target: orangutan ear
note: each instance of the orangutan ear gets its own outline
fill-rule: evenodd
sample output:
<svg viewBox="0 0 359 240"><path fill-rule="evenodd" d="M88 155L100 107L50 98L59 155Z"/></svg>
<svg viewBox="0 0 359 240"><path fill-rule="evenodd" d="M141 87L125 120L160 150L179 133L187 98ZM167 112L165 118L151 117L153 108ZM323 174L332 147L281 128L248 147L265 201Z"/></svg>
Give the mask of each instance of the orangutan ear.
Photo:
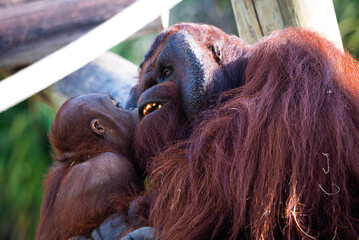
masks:
<svg viewBox="0 0 359 240"><path fill-rule="evenodd" d="M208 47L209 49L213 54L215 61L219 64L221 63L222 59L222 52L221 48L217 45L211 45Z"/></svg>
<svg viewBox="0 0 359 240"><path fill-rule="evenodd" d="M90 124L91 128L91 130L100 135L103 135L105 132L105 128L101 123L99 119L93 119Z"/></svg>

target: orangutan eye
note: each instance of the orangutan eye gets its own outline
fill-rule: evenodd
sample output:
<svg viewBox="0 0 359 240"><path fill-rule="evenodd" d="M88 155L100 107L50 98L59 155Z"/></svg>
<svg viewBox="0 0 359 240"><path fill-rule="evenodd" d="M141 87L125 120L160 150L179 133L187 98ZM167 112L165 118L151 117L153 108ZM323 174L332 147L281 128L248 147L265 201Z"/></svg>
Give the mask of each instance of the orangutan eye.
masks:
<svg viewBox="0 0 359 240"><path fill-rule="evenodd" d="M162 73L163 77L163 78L167 78L168 77L172 74L173 70L171 67L168 67L164 68L164 69Z"/></svg>

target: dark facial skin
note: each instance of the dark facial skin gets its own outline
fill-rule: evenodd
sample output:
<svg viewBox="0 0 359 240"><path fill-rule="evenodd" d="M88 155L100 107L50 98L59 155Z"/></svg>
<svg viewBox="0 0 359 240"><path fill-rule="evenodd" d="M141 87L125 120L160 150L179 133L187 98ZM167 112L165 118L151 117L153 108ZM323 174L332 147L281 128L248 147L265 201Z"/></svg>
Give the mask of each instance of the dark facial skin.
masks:
<svg viewBox="0 0 359 240"><path fill-rule="evenodd" d="M57 154L56 159L45 179L44 199L42 205L39 228L38 227L37 239L66 239L72 236L81 235L87 235L107 217L115 212L108 198L116 194L125 199L141 188L142 179L138 177L134 164L131 160L131 148L137 120L136 113L119 108L117 102L107 95L91 94L69 99L60 109L52 126L50 137L51 142Z"/></svg>
<svg viewBox="0 0 359 240"><path fill-rule="evenodd" d="M144 106L140 104L145 101L145 95L153 95L146 92L156 91L157 87L166 82L175 82L178 88L181 104L186 116L189 121L193 121L197 118L200 111L208 107L208 103L217 98L219 94L226 90L240 86L243 82L237 72L235 77L225 68L236 58L241 57L244 44L238 37L228 35L216 27L198 24L186 23L173 26L158 36L140 67L140 79L138 85L133 92L132 97L128 105L130 107L138 106L142 114ZM141 95L142 102L137 102ZM158 99L160 103L165 99ZM224 47L229 45L234 47Z"/></svg>
<svg viewBox="0 0 359 240"><path fill-rule="evenodd" d="M184 31L182 30L172 34L168 38L165 45L161 45L154 55L143 64L140 78L139 89L142 94L141 98L144 99L144 95L152 95L148 92L156 91L157 87L166 82L175 82L180 90L180 98L187 117L192 118L198 112L200 104L203 102L206 90L206 84L204 81L208 79L217 63L213 58L209 58L204 55L213 55L207 48L205 51L197 52L192 50L199 47L195 40ZM209 67L205 70L201 67L205 65ZM207 62L201 62L202 59ZM187 59L183 57L187 55Z"/></svg>
<svg viewBox="0 0 359 240"><path fill-rule="evenodd" d="M139 82L132 91L126 107L130 109L138 107L139 111L140 122L135 139L135 160L141 163L141 170L152 158L178 140L189 137L192 127L196 125L201 111L207 109L218 100L219 95L225 91L240 86L243 82L241 71L228 71L227 67L235 63L240 65L243 61L233 61L243 56L244 43L237 37L228 35L221 30L213 26L189 23L185 23L172 26L158 36L140 66ZM242 66L236 69L243 69Z"/></svg>

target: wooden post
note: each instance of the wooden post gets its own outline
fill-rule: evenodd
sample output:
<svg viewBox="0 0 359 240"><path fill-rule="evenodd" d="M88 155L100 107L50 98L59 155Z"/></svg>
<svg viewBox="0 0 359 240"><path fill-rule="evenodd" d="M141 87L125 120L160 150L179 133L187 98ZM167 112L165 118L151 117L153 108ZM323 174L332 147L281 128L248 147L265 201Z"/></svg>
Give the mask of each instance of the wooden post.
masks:
<svg viewBox="0 0 359 240"><path fill-rule="evenodd" d="M343 50L343 46L337 22L333 4L331 0L245 0L231 0L237 25L239 36L245 41L250 44L254 43L264 36L268 35L271 31L282 29L288 26L297 27L304 27L318 32L334 43Z"/></svg>
<svg viewBox="0 0 359 240"><path fill-rule="evenodd" d="M9 6L0 7L0 69L10 69L28 65L40 59L57 50L81 36L130 5L136 0L76 0L66 1L62 0L40 1L12 4L7 0ZM158 19L144 27L138 34L162 30L162 24L159 17Z"/></svg>

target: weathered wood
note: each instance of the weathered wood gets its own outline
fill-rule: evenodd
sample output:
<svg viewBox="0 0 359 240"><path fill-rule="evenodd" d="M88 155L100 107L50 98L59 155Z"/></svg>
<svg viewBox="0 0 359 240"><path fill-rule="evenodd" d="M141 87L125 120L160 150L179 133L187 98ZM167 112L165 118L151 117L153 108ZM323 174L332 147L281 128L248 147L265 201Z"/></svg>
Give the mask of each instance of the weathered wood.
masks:
<svg viewBox="0 0 359 240"><path fill-rule="evenodd" d="M298 27L301 26L319 32L328 39L334 42L339 48L343 48L339 28L337 22L333 4L331 0L268 0L264 1L260 0L231 0L240 37L248 43L253 43L257 41L262 37L267 35L274 30L282 29L288 26Z"/></svg>
<svg viewBox="0 0 359 240"><path fill-rule="evenodd" d="M56 110L63 104L63 102L72 97L84 94L93 93L109 93L123 106L124 106L130 91L137 81L136 77L138 74L138 67L134 64L123 58L111 52L107 52L95 60L46 89L38 94L37 97L38 97Z"/></svg>
<svg viewBox="0 0 359 240"><path fill-rule="evenodd" d="M30 64L59 49L70 42L76 39L122 10L136 0L73 0L69 1L61 0L53 0L51 1L38 1L18 4L0 8L0 69L7 69ZM149 24L139 32L144 33L161 30L162 26L160 18Z"/></svg>
<svg viewBox="0 0 359 240"><path fill-rule="evenodd" d="M256 2L254 6L257 13L259 19L262 32L262 35L265 36L269 34L274 30L281 29L285 27L284 23L283 22L278 4L276 0L266 0L265 3L260 1ZM270 10L269 12L268 6L270 6Z"/></svg>
<svg viewBox="0 0 359 240"><path fill-rule="evenodd" d="M0 7L8 6L22 3L29 1L30 0L0 0ZM31 0L33 1L35 0Z"/></svg>
<svg viewBox="0 0 359 240"><path fill-rule="evenodd" d="M68 29L72 29L76 27L83 27L95 25L107 19L131 4L135 0L116 0L112 1L104 0L86 0L88 1L78 0L67 1L59 0L51 1L37 1L0 9L0 45L1 49L5 49L14 45L43 38L44 36L58 33Z"/></svg>
<svg viewBox="0 0 359 240"><path fill-rule="evenodd" d="M245 1L232 0L232 5L237 25L239 36L248 43L253 43L260 39L263 35L261 31L261 27L257 18L257 15L254 6L251 1L243 0Z"/></svg>
<svg viewBox="0 0 359 240"><path fill-rule="evenodd" d="M61 49L47 56L26 68L1 81L0 82L0 112L5 110L27 98L50 86L61 79L74 72L99 56L115 45L123 41L134 34L142 28L148 23L153 21L164 12L167 12L182 0L138 0L130 6L80 38L72 42ZM121 29L116 31L113 29Z"/></svg>

